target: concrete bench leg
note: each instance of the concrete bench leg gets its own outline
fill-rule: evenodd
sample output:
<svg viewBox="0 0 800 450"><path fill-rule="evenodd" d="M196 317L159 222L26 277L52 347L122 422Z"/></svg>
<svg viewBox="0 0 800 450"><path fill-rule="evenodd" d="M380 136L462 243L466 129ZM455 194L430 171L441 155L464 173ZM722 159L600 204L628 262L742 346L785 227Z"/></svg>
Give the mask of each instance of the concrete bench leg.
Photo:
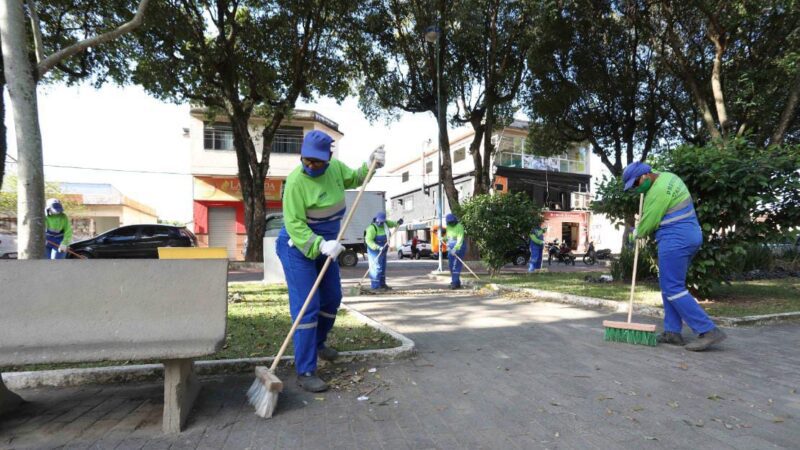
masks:
<svg viewBox="0 0 800 450"><path fill-rule="evenodd" d="M165 380L164 391L163 430L166 433L180 433L196 398L199 392L200 384L194 373L194 364L192 359L177 359L164 361L164 376Z"/></svg>
<svg viewBox="0 0 800 450"><path fill-rule="evenodd" d="M4 414L15 410L23 401L21 397L11 391L7 389L2 380L2 376L0 373L0 417Z"/></svg>

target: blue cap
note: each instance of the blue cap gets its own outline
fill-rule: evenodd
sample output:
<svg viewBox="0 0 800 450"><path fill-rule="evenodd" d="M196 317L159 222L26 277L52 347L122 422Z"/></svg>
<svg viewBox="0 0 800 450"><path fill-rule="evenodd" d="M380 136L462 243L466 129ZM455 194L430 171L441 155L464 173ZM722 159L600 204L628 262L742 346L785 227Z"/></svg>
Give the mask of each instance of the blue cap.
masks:
<svg viewBox="0 0 800 450"><path fill-rule="evenodd" d="M445 219L446 223L454 223L458 221L457 217L454 214L450 213L446 215Z"/></svg>
<svg viewBox="0 0 800 450"><path fill-rule="evenodd" d="M318 130L314 130L305 135L301 149L301 157L311 158L325 161L329 161L331 157L331 144L334 140L327 134Z"/></svg>
<svg viewBox="0 0 800 450"><path fill-rule="evenodd" d="M386 214L383 212L379 212L375 217L375 222L378 223L384 223L386 220Z"/></svg>
<svg viewBox="0 0 800 450"><path fill-rule="evenodd" d="M645 174L652 172L651 168L648 164L641 162L637 161L629 165L624 169L623 174L624 190L626 191L632 188L634 183L636 179Z"/></svg>

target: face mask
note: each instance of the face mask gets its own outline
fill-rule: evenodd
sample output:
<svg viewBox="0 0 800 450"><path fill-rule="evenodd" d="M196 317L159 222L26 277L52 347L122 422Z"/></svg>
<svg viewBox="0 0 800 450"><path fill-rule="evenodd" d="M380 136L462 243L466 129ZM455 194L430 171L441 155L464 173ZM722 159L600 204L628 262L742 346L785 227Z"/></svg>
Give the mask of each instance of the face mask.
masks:
<svg viewBox="0 0 800 450"><path fill-rule="evenodd" d="M305 165L302 166L305 173L310 176L313 177L318 177L325 173L325 172L329 165L329 163L326 163L323 168L317 169L312 169Z"/></svg>
<svg viewBox="0 0 800 450"><path fill-rule="evenodd" d="M634 191L636 193L642 194L647 192L650 188L652 185L652 181L650 178L646 178L643 182L639 184Z"/></svg>

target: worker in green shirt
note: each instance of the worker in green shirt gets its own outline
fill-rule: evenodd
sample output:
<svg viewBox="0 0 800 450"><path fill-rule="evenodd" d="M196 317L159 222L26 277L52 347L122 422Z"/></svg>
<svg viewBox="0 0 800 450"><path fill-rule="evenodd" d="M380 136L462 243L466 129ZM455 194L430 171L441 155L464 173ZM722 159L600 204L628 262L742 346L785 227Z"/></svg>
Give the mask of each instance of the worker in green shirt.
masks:
<svg viewBox="0 0 800 450"><path fill-rule="evenodd" d="M64 259L66 256L67 249L72 240L73 232L69 218L64 212L63 206L59 200L55 198L47 199L46 206L46 212L45 223L46 227L45 236L46 240L45 245L45 259Z"/></svg>
<svg viewBox="0 0 800 450"><path fill-rule="evenodd" d="M365 231L365 242L368 248L368 253L371 283L372 290L388 290L392 289L386 283L386 264L390 234L390 230L403 223L403 218L399 219L397 222L386 219L386 214L382 211L377 213L372 222Z"/></svg>
<svg viewBox="0 0 800 450"><path fill-rule="evenodd" d="M466 245L464 242L465 232L463 226L455 215L451 213L446 215L448 247L448 258L449 268L451 272L451 280L450 289L461 289L460 275L463 265L462 261L466 252Z"/></svg>
<svg viewBox="0 0 800 450"><path fill-rule="evenodd" d="M355 188L363 184L369 171L366 163L354 170L332 157L331 144L334 140L323 131L313 130L304 137L300 157L301 164L287 178L284 191L283 206L284 225L276 241L276 251L282 265L287 283L291 317L295 320L328 257L333 259L296 330L293 337L295 364L298 375L298 383L305 391L320 392L328 389L328 385L316 375L317 357L331 361L337 358L338 352L325 344L329 332L333 326L342 297L340 273L336 258L345 248L337 239L346 208L345 189ZM372 153L369 160L375 162L376 169L384 166L385 154L382 147Z"/></svg>
<svg viewBox="0 0 800 450"><path fill-rule="evenodd" d="M544 230L541 225L536 225L529 235L529 244L530 256L528 270L529 273L535 272L536 270L541 269L544 244Z"/></svg>
<svg viewBox="0 0 800 450"><path fill-rule="evenodd" d="M677 175L667 172L654 172L648 164L635 161L623 171L624 190L633 190L638 194L645 194L642 215L633 234L635 239L642 239L654 232L658 247L659 282L661 287L664 312L664 332L657 337L659 342L677 345L685 345L681 333L683 321L700 337L684 347L689 351L702 351L726 338L726 334L717 327L686 288L686 275L692 259L702 244L703 236L693 205L692 198L685 184Z"/></svg>

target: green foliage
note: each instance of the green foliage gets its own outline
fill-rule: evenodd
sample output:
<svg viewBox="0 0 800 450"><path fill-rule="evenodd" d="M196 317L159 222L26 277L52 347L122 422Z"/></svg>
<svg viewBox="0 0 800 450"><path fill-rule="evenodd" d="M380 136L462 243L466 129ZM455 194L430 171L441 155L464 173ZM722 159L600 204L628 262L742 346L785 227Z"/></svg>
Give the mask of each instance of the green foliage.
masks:
<svg viewBox="0 0 800 450"><path fill-rule="evenodd" d="M730 261L730 273L743 273L755 270L769 271L774 269L776 263L776 259L769 247L760 242L754 243L750 242L743 245L745 253L735 258Z"/></svg>
<svg viewBox="0 0 800 450"><path fill-rule="evenodd" d="M640 248L637 269L637 283L642 280L651 280L657 278L657 257L655 253L655 246L646 244ZM631 281L633 270L634 250L628 246L624 246L618 258L611 262L611 274L614 280L621 280L629 283Z"/></svg>
<svg viewBox="0 0 800 450"><path fill-rule="evenodd" d="M2 189L0 189L0 216L13 217L17 217L17 200L18 196L17 183L17 176L10 175L4 178ZM58 198L61 202L67 215L74 215L86 209L81 202L77 200L76 196L69 195L62 192L58 183L52 182L45 182L45 199Z"/></svg>
<svg viewBox="0 0 800 450"><path fill-rule="evenodd" d="M780 230L788 230L800 223L800 146L775 146L761 148L744 140L736 139L697 147L688 145L682 146L654 161L654 169L673 172L683 179L693 197L696 211L704 234L705 242L694 259L688 275L689 284L704 295L742 267L741 260L747 256L749 245L766 241L772 236L778 235ZM623 220L624 216L637 208L635 196L621 193L619 179L603 179L598 189L598 201L592 206L595 211L605 213L617 220Z"/></svg>
<svg viewBox="0 0 800 450"><path fill-rule="evenodd" d="M496 273L501 267L507 263L506 254L526 242L531 230L542 221L542 215L528 196L522 193L500 195L477 195L463 204L460 218L470 239L476 244L480 252L481 258L492 273Z"/></svg>

